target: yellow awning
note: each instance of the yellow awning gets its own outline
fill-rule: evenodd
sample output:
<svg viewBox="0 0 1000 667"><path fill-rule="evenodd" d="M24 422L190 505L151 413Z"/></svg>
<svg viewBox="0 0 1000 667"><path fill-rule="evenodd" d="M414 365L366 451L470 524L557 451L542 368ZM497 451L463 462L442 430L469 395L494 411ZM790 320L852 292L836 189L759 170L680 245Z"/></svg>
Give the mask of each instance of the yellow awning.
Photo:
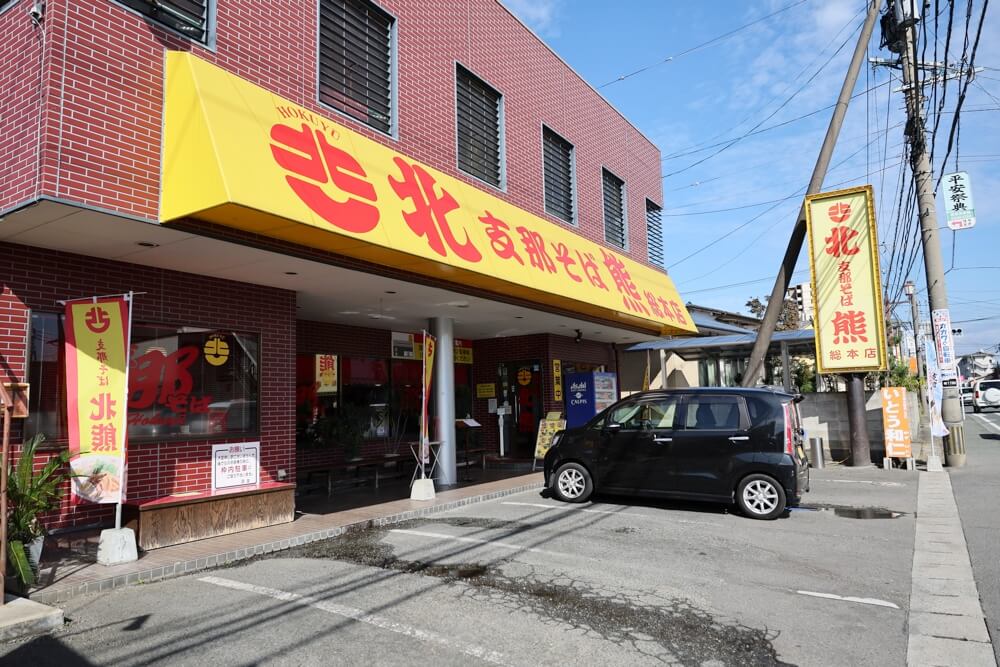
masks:
<svg viewBox="0 0 1000 667"><path fill-rule="evenodd" d="M697 331L669 277L415 160L189 54L171 51L167 56L161 212L161 223L195 218L443 280L648 330L662 335Z"/></svg>

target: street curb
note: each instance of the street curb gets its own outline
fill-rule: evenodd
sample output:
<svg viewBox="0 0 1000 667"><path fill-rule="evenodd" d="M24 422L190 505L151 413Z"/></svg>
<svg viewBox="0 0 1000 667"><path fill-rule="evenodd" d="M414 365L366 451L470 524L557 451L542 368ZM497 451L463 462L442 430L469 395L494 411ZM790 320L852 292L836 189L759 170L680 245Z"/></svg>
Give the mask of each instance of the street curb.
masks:
<svg viewBox="0 0 1000 667"><path fill-rule="evenodd" d="M49 633L63 626L64 619L62 610L42 604L36 601L4 594L5 603L0 609L0 643Z"/></svg>
<svg viewBox="0 0 1000 667"><path fill-rule="evenodd" d="M460 499L439 504L359 521L279 540L253 545L243 548L197 559L177 562L172 565L157 567L148 570L91 581L76 586L63 588L48 588L31 594L31 600L48 604L58 604L83 595L108 591L127 586L163 580L222 565L234 563L261 555L339 536L347 532L388 525L452 510L467 505L479 503L517 494L541 489L543 485L541 481L533 483Z"/></svg>

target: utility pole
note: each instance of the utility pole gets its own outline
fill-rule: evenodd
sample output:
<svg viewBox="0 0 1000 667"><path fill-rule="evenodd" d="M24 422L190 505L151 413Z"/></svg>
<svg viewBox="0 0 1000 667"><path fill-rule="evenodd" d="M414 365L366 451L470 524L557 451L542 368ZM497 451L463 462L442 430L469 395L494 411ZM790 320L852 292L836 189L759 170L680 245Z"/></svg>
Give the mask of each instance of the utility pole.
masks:
<svg viewBox="0 0 1000 667"><path fill-rule="evenodd" d="M895 0L895 29L903 32L900 59L908 120L905 134L911 146L911 167L917 194L918 212L920 222L926 281L932 320L936 319L938 313L948 314L948 301L938 228L932 167L929 159L922 107L922 94L917 76L916 45L916 24L920 20L916 0ZM966 461L966 454L961 396L956 378L944 381L942 404L942 418L949 431L944 449L946 462L950 467L963 467ZM934 339L939 351L950 344L950 331L946 332L948 342L940 340L939 326L932 326Z"/></svg>
<svg viewBox="0 0 1000 667"><path fill-rule="evenodd" d="M763 374L764 362L769 348L772 335L783 307L785 297L806 233L806 210L803 202L765 311L764 317L752 350L742 384L745 388L755 386ZM882 0L872 0L855 49L850 66L846 75L823 143L807 189L807 194L814 194L821 190L823 183L872 33L882 5ZM852 466L871 466L870 447L867 429L863 375L856 373L845 374L848 390L847 394Z"/></svg>

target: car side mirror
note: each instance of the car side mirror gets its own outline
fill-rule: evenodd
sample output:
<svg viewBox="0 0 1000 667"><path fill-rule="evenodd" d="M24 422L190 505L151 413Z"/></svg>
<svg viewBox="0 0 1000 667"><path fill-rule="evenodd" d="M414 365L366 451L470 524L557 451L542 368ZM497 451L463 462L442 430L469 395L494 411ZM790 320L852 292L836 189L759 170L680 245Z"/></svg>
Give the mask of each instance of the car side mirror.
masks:
<svg viewBox="0 0 1000 667"><path fill-rule="evenodd" d="M605 426L605 430L612 431L616 431L621 429L622 425L618 423L607 423Z"/></svg>

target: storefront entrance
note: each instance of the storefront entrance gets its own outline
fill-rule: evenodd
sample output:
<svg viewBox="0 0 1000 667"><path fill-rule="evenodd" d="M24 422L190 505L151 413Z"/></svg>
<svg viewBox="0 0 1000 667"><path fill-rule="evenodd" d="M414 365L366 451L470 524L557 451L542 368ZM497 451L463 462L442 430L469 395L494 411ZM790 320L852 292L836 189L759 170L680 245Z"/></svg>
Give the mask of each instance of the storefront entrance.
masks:
<svg viewBox="0 0 1000 667"><path fill-rule="evenodd" d="M509 446L508 456L515 458L529 458L533 456L536 435L539 421L544 417L542 366L539 360L500 363L499 367L500 403L507 403L511 408L511 415L507 431Z"/></svg>

